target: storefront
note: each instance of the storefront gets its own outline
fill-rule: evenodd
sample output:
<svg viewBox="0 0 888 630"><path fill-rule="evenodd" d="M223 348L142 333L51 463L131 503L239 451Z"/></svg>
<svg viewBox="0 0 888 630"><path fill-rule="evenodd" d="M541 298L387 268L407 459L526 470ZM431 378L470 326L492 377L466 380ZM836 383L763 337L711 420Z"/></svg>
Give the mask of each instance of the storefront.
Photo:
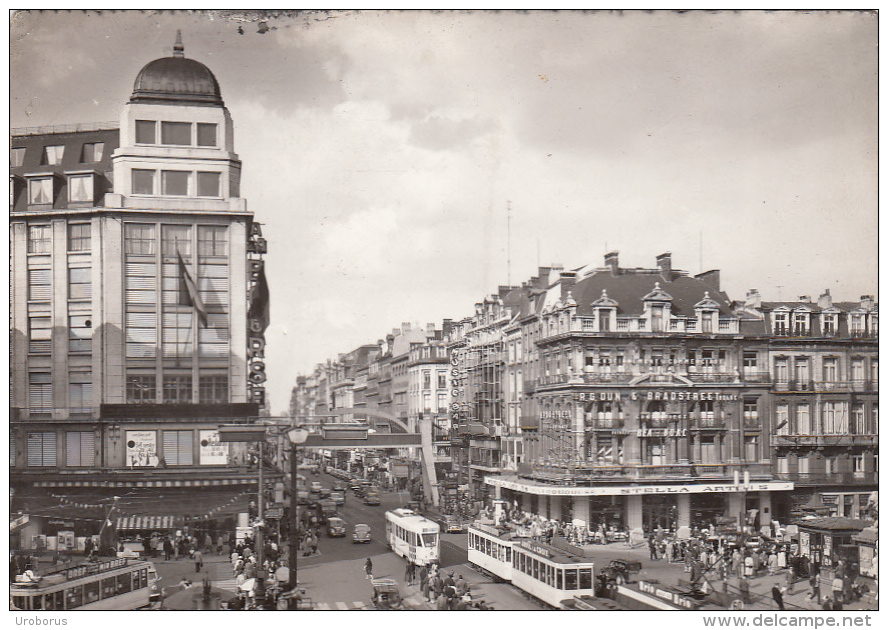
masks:
<svg viewBox="0 0 888 630"><path fill-rule="evenodd" d="M869 526L870 522L842 517L824 517L798 522L800 553L809 557L811 562L818 563L825 569L831 569L835 567L841 557L840 548L847 545L853 545L853 537Z"/></svg>
<svg viewBox="0 0 888 630"><path fill-rule="evenodd" d="M659 529L676 531L682 527L710 528L724 522L733 522L738 527L751 526L757 521L770 522L771 495L792 492L792 482L707 483L672 485L636 485L568 486L548 484L514 476L485 477L485 482L496 498L503 498L523 511L559 521L581 519L593 527L603 525L608 529L630 530L639 529L649 532Z"/></svg>

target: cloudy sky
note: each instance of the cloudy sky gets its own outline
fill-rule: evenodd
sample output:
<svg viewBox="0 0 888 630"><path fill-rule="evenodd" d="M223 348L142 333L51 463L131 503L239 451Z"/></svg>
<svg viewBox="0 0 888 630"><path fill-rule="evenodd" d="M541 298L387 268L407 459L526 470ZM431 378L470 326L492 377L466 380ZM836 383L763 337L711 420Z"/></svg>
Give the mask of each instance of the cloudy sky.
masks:
<svg viewBox="0 0 888 630"><path fill-rule="evenodd" d="M315 363L381 337L402 322L437 323L470 315L474 304L502 284L526 281L540 264L601 265L605 251L619 249L622 266L654 266L655 255L671 250L674 267L696 273L718 267L730 298L741 299L754 286L769 300L830 291L839 300L877 292L877 19L868 13L668 13L355 12L269 17L267 34L240 13L106 13L18 14L11 28L11 126L117 120L142 65L170 53L176 29L182 29L186 55L205 63L215 74L235 123L235 148L243 161L242 193L266 232L273 319L267 336L271 411L284 412L296 374L309 372ZM507 238L507 208L511 203L511 239Z"/></svg>

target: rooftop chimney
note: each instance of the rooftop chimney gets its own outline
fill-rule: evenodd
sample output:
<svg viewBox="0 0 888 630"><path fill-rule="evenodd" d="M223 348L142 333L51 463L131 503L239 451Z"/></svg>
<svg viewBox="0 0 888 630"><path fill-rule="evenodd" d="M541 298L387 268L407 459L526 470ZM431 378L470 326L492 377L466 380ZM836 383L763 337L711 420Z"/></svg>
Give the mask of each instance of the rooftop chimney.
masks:
<svg viewBox="0 0 888 630"><path fill-rule="evenodd" d="M807 295L800 295L798 301L801 302L806 303L810 303L811 301L811 296Z"/></svg>
<svg viewBox="0 0 888 630"><path fill-rule="evenodd" d="M761 307L761 295L757 289L751 289L747 291L745 305L747 307L758 309Z"/></svg>
<svg viewBox="0 0 888 630"><path fill-rule="evenodd" d="M659 268L661 277L668 282L672 280L672 268L671 253L667 252L656 257L656 261Z"/></svg>
<svg viewBox="0 0 888 630"><path fill-rule="evenodd" d="M694 277L705 283L710 287L720 292L720 270L711 270L697 275Z"/></svg>
<svg viewBox="0 0 888 630"><path fill-rule="evenodd" d="M618 275L619 273L618 251L615 250L606 254L604 259L605 265L610 268L612 275Z"/></svg>
<svg viewBox="0 0 888 630"><path fill-rule="evenodd" d="M824 293L819 297L817 303L819 308L826 309L832 307L832 300L829 289L825 289Z"/></svg>
<svg viewBox="0 0 888 630"><path fill-rule="evenodd" d="M409 322L402 322L401 328L402 330L405 334L411 332L411 323Z"/></svg>
<svg viewBox="0 0 888 630"><path fill-rule="evenodd" d="M426 326L426 331L429 332L434 332L437 326L433 323L427 323Z"/></svg>
<svg viewBox="0 0 888 630"><path fill-rule="evenodd" d="M860 304L861 308L868 310L873 310L875 307L875 301L874 296L870 295L862 295L860 299L861 300Z"/></svg>
<svg viewBox="0 0 888 630"><path fill-rule="evenodd" d="M561 272L560 274L561 296L562 300L566 300L568 294L573 288L576 282L576 272L570 271L566 272Z"/></svg>

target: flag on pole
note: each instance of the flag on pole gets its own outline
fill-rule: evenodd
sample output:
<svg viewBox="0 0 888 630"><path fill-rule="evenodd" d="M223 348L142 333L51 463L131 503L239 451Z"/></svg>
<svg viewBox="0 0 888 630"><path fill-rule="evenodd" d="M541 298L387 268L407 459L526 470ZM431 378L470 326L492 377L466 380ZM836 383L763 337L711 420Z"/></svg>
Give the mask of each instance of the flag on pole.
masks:
<svg viewBox="0 0 888 630"><path fill-rule="evenodd" d="M207 319L207 310L200 297L196 284L189 273L180 253L177 252L178 257L179 275L179 305L188 306L192 306L196 311L200 322L205 329L208 326Z"/></svg>

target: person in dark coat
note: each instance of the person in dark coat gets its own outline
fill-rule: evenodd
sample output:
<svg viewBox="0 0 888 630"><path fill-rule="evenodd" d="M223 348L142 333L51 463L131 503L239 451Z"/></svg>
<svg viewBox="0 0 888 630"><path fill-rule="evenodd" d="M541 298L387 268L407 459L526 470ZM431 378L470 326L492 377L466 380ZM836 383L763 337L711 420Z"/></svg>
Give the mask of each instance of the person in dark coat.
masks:
<svg viewBox="0 0 888 630"><path fill-rule="evenodd" d="M776 604L779 610L784 611L785 609L783 600L783 596L784 588L780 587L779 585L775 585L772 589L772 597Z"/></svg>

